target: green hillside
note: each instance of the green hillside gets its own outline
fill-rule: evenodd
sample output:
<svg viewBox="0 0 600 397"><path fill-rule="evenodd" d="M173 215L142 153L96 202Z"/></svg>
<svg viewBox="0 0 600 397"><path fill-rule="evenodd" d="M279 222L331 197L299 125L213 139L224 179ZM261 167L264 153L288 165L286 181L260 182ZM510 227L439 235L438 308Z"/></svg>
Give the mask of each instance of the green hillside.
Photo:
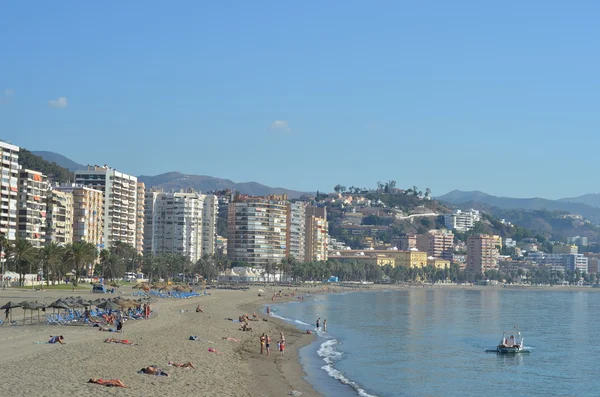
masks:
<svg viewBox="0 0 600 397"><path fill-rule="evenodd" d="M57 182L61 183L66 182L73 181L74 177L73 173L67 169L60 166L53 162L50 162L32 153L26 149L21 148L19 152L19 157L18 162L23 169L29 169L40 172L48 176L49 180L53 182Z"/></svg>

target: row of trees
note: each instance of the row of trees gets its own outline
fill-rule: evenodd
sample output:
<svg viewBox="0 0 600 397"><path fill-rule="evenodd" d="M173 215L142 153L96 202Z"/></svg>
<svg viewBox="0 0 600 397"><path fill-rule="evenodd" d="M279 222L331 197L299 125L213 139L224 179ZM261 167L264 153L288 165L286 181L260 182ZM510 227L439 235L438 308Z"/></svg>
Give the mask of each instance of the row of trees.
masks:
<svg viewBox="0 0 600 397"><path fill-rule="evenodd" d="M53 283L66 277L69 272L74 271L75 281L79 279L81 275L86 273L86 266L94 262L97 256L97 252L96 247L92 244L84 242L78 242L64 246L60 246L55 243L51 243L41 248L37 249L28 241L23 239L19 239L9 244L4 236L0 236L0 250L4 251L6 260L5 265L5 270L17 272L20 276L18 281L23 285L25 274L36 274L41 270L48 283L52 281Z"/></svg>
<svg viewBox="0 0 600 397"><path fill-rule="evenodd" d="M351 186L348 189L346 186L339 184L333 187L335 192L343 194L347 192L351 194L368 194L374 190L366 188ZM386 182L377 181L377 188L375 191L378 193L391 193L396 191L396 187L397 183L394 179ZM414 196L422 198L423 197L429 197L431 193L430 189L426 187L425 193L419 190L417 186L414 186L405 190L402 192L406 195Z"/></svg>

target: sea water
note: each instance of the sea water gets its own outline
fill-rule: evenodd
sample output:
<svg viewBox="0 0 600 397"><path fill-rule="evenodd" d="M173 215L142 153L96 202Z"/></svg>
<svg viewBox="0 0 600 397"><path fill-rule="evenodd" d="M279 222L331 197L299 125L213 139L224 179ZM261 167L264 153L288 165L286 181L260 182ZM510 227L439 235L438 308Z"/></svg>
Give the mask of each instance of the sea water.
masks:
<svg viewBox="0 0 600 397"><path fill-rule="evenodd" d="M300 350L300 360L307 374L307 380L322 394L332 397L358 395L366 397L409 396L598 396L600 392L600 291L590 290L573 291L517 290L502 288L463 289L459 287L450 288L413 288L406 290L318 295L308 297L302 302L293 302L272 306L273 314L295 324L301 329L315 331L316 318L327 319L327 333L321 328L317 333L317 341ZM504 330L510 333L521 330L525 345L531 349L531 354L499 355L484 350L496 348Z"/></svg>

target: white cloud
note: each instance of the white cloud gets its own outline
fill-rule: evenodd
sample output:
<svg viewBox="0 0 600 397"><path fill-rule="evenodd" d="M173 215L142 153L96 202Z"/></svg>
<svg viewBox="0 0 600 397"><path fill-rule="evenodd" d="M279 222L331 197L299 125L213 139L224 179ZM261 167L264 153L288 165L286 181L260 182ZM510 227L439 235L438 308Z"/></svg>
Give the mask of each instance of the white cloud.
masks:
<svg viewBox="0 0 600 397"><path fill-rule="evenodd" d="M270 124L270 129L282 131L287 133L291 133L292 131L290 127L288 122L284 120L276 120Z"/></svg>
<svg viewBox="0 0 600 397"><path fill-rule="evenodd" d="M11 99L14 95L14 90L10 89L5 89L4 91L4 95L2 96L0 96L0 105L10 103Z"/></svg>
<svg viewBox="0 0 600 397"><path fill-rule="evenodd" d="M49 106L56 108L63 108L67 107L68 103L68 101L66 97L60 97L58 98L53 100L49 100L48 102Z"/></svg>

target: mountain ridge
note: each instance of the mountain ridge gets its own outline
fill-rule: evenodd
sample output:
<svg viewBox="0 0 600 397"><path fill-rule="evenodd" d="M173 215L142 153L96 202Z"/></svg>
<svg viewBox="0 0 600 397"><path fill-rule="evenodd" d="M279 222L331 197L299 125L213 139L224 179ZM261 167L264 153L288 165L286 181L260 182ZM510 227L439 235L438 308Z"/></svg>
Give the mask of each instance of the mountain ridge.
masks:
<svg viewBox="0 0 600 397"><path fill-rule="evenodd" d="M174 191L192 189L203 192L228 189L237 191L241 193L256 196L265 196L271 194L287 194L289 198L296 199L307 193L300 191L279 187L272 187L255 182L242 182L236 183L231 180L204 175L186 174L175 171L165 173L156 175L142 175L138 176L138 181L146 183L146 188L153 188L162 189L166 191ZM32 151L32 153L47 161L55 163L59 166L67 169L73 172L77 170L85 169L88 167L78 163L61 154L48 151Z"/></svg>
<svg viewBox="0 0 600 397"><path fill-rule="evenodd" d="M532 198L516 198L496 196L479 191L466 191L454 190L446 194L437 197L438 200L456 205L470 203L479 203L499 208L505 210L521 209L526 210L537 210L564 211L574 214L578 214L595 223L600 223L600 207L593 206L580 202L573 201L583 196L567 199L552 200L538 197Z"/></svg>

